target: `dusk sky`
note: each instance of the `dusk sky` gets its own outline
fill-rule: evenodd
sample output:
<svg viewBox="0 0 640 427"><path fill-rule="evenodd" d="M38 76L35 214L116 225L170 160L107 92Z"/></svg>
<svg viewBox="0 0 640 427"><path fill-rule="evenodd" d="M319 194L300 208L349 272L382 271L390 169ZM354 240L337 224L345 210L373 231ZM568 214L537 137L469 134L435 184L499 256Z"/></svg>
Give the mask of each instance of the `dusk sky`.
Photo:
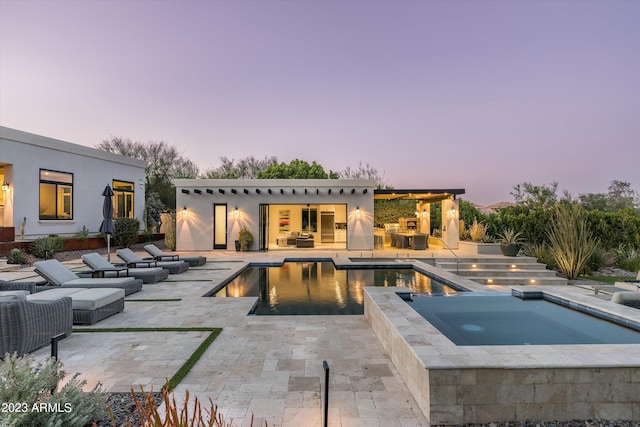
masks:
<svg viewBox="0 0 640 427"><path fill-rule="evenodd" d="M143 141L167 141L203 169L220 166L220 157L236 158L274 156L285 162L298 158L335 170L368 163L383 173L387 184L397 188L466 188L464 199L484 205L500 201L512 201L511 190L518 183L548 184L554 181L573 195L605 192L612 179L630 182L637 191L640 187L640 1L61 1L0 0L0 125L92 147L112 135Z"/></svg>

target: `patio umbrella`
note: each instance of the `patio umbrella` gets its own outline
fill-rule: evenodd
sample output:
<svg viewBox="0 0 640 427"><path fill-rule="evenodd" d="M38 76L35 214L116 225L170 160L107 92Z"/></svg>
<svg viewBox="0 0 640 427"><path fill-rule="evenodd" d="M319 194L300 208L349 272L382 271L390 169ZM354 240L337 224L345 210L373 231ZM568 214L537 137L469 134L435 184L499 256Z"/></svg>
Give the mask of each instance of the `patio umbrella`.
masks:
<svg viewBox="0 0 640 427"><path fill-rule="evenodd" d="M103 207L103 220L100 227L99 231L107 235L107 242L108 256L107 258L110 263L110 240L111 236L114 232L113 212L113 208L112 197L114 193L109 185L107 185L101 195L104 196Z"/></svg>

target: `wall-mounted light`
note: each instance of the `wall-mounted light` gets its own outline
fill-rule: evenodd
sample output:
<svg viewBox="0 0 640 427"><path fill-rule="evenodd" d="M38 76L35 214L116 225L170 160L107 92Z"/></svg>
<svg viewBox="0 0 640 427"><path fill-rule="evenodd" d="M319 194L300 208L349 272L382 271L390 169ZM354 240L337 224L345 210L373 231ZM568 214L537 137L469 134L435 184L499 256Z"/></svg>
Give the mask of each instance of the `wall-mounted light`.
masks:
<svg viewBox="0 0 640 427"><path fill-rule="evenodd" d="M454 206L453 206L449 209L448 213L448 217L451 218L455 218L456 214L456 210Z"/></svg>
<svg viewBox="0 0 640 427"><path fill-rule="evenodd" d="M9 190L10 186L9 182L5 180L4 182L3 180L2 186L2 190L6 191Z"/></svg>
<svg viewBox="0 0 640 427"><path fill-rule="evenodd" d="M360 216L360 213L361 215L360 209L358 205L356 208L356 215L359 216Z"/></svg>
<svg viewBox="0 0 640 427"><path fill-rule="evenodd" d="M425 208L422 212L422 216L424 217L428 216L428 213Z"/></svg>
<svg viewBox="0 0 640 427"><path fill-rule="evenodd" d="M188 211L186 206L184 207L183 208L181 213L183 217L189 216L188 215Z"/></svg>
<svg viewBox="0 0 640 427"><path fill-rule="evenodd" d="M420 215L418 211L415 211L414 213L416 217L419 217Z"/></svg>
<svg viewBox="0 0 640 427"><path fill-rule="evenodd" d="M234 210L234 217L238 217L239 213L238 207L236 206Z"/></svg>

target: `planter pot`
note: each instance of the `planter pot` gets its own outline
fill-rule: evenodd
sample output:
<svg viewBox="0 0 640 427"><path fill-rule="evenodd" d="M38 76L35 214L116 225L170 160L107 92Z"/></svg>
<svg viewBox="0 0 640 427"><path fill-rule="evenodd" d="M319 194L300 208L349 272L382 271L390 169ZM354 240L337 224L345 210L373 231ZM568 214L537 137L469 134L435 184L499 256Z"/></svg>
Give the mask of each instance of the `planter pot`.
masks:
<svg viewBox="0 0 640 427"><path fill-rule="evenodd" d="M15 227L0 227L0 242L13 242L15 239Z"/></svg>
<svg viewBox="0 0 640 427"><path fill-rule="evenodd" d="M240 252L241 247L240 242L239 240L235 240L235 248L236 252Z"/></svg>
<svg viewBox="0 0 640 427"><path fill-rule="evenodd" d="M517 256L521 248L521 244L509 243L500 243L500 247L501 251L504 256L509 256L513 257Z"/></svg>

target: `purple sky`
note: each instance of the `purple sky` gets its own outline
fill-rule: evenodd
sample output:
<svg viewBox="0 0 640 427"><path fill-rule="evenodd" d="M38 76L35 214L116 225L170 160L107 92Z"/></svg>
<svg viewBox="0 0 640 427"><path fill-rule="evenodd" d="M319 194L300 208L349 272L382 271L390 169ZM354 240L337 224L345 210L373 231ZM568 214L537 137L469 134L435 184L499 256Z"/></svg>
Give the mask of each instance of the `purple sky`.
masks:
<svg viewBox="0 0 640 427"><path fill-rule="evenodd" d="M233 158L275 156L287 162L295 158L319 162L327 169L338 170L364 162L376 167L395 188L467 188L466 200L482 204L511 199L512 186L527 181L539 185L559 181L559 187L573 194L605 192L611 180L629 181L636 190L640 187L640 1L268 1L264 2L162 1L0 1L0 125L90 146L112 135L143 141L162 140L174 145L202 169L217 167L221 156Z"/></svg>

